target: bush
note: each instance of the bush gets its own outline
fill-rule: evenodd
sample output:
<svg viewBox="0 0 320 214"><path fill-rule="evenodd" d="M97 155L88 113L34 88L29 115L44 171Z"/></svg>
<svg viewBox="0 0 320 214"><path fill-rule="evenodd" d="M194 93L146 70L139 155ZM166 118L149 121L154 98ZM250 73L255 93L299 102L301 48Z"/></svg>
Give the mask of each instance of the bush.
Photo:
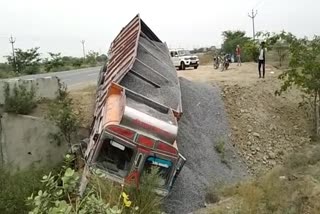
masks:
<svg viewBox="0 0 320 214"><path fill-rule="evenodd" d="M151 169L151 173L144 175L145 181L139 189L128 195L126 191L132 191L121 186L121 188L117 188L107 181L103 180L96 176L92 176L92 180L97 182L91 182L81 199L77 195L77 189L80 181L78 173L70 167L74 159L71 155L67 155L65 164L62 168L60 172L55 174L51 173L43 177L41 181L44 185L42 190L39 190L37 194L33 195L33 193L28 199L28 204L30 205L32 214L49 213L69 213L75 214L98 213L102 214L117 213L126 213L131 214L138 213L143 214L156 213L160 213L159 205L160 201L152 191L157 181L157 171Z"/></svg>
<svg viewBox="0 0 320 214"><path fill-rule="evenodd" d="M11 78L19 75L13 71L0 71L0 79L5 78Z"/></svg>
<svg viewBox="0 0 320 214"><path fill-rule="evenodd" d="M11 65L7 63L0 63L0 72L8 72L13 71L13 69Z"/></svg>
<svg viewBox="0 0 320 214"><path fill-rule="evenodd" d="M25 74L30 74L28 75L32 74L36 74L40 72L40 65L36 64L37 65L30 65L25 67L23 71Z"/></svg>
<svg viewBox="0 0 320 214"><path fill-rule="evenodd" d="M36 99L35 90L34 86L31 86L30 90L28 90L26 85L24 84L15 84L12 90L12 93L10 93L10 88L9 84L5 84L4 89L4 94L5 98L4 109L7 112L19 114L28 114L32 112L32 111L36 106Z"/></svg>
<svg viewBox="0 0 320 214"><path fill-rule="evenodd" d="M48 170L44 169L32 169L24 171L17 172L16 174L10 174L8 170L0 167L0 213L7 214L18 214L16 213L22 214L27 213L28 208L25 202L26 198L33 193L35 193L40 190L43 186L43 184L37 181L41 178L43 174L47 173Z"/></svg>
<svg viewBox="0 0 320 214"><path fill-rule="evenodd" d="M50 134L50 138L59 145L63 142L66 142L70 149L73 140L77 137L77 133L78 133L81 121L81 117L79 112L75 112L72 104L73 102L68 93L66 86L59 82L59 88L57 98L54 102L49 105L49 110L47 114L47 118L53 122L59 129L59 132Z"/></svg>
<svg viewBox="0 0 320 214"><path fill-rule="evenodd" d="M293 154L285 161L284 165L275 168L265 175L248 182L238 184L232 187L227 187L222 190L220 195L224 197L233 197L235 201L230 209L234 213L244 214L251 213L288 213L292 214L309 213L315 214L320 212L320 207L318 201L320 193L320 187L319 183L320 179L320 145L310 146L295 154Z"/></svg>

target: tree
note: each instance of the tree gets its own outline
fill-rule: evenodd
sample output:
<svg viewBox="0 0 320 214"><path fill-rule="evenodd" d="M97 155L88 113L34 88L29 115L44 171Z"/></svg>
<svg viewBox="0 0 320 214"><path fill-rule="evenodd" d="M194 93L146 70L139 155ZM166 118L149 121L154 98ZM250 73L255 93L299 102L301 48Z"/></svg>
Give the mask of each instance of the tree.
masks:
<svg viewBox="0 0 320 214"><path fill-rule="evenodd" d="M95 52L91 50L91 52L90 50L86 56L86 61L85 59L86 63L87 63L91 65L95 65L97 62L97 58L99 55L99 53L97 52Z"/></svg>
<svg viewBox="0 0 320 214"><path fill-rule="evenodd" d="M280 90L275 93L279 94L284 91L285 91L293 85L297 86L310 98L313 109L313 115L315 132L318 137L320 134L320 36L315 36L311 41L306 38L302 39L296 39L292 34L286 39L289 44L290 57L289 64L289 69L283 71L283 73L278 77L283 80L283 83Z"/></svg>
<svg viewBox="0 0 320 214"><path fill-rule="evenodd" d="M107 61L108 59L107 55L103 54L102 54L100 55L96 58L97 63L98 62L103 63Z"/></svg>
<svg viewBox="0 0 320 214"><path fill-rule="evenodd" d="M40 70L40 63L41 59L40 58L39 47L34 47L36 48L26 49L28 50L24 51L21 49L15 49L15 55L16 53L15 60L14 60L12 56L6 56L6 57L8 61L12 66L17 68L17 72L19 73L34 74L39 72Z"/></svg>
<svg viewBox="0 0 320 214"><path fill-rule="evenodd" d="M54 53L50 52L47 54L49 54L51 59L46 58L44 63L45 65L45 69L48 73L49 72L53 69L54 69L64 66L65 64L61 55L61 53Z"/></svg>
<svg viewBox="0 0 320 214"><path fill-rule="evenodd" d="M282 66L285 59L289 57L290 52L289 49L289 45L295 38L296 37L292 34L288 32L283 31L279 34L267 32L265 33L259 32L258 35L260 38L261 39L266 42L266 48L267 46L268 50L272 50L272 49L276 51L280 67Z"/></svg>
<svg viewBox="0 0 320 214"><path fill-rule="evenodd" d="M283 62L287 57L289 53L289 48L288 43L284 40L280 40L278 41L273 45L273 49L277 52L279 62L279 66L281 67L283 63Z"/></svg>
<svg viewBox="0 0 320 214"><path fill-rule="evenodd" d="M227 53L234 53L237 45L239 45L242 47L244 47L246 43L250 41L251 39L248 37L244 35L247 34L243 31L232 31L228 30L230 31L223 31L222 35L224 40L222 47L222 50Z"/></svg>
<svg viewBox="0 0 320 214"><path fill-rule="evenodd" d="M73 101L68 94L66 85L62 84L59 79L59 87L57 99L49 105L49 110L47 114L47 118L51 121L58 127L59 131L56 133L51 133L49 136L53 142L55 142L59 145L64 142L66 142L70 150L73 144L72 143L77 137L81 122L81 113L76 111L73 107Z"/></svg>

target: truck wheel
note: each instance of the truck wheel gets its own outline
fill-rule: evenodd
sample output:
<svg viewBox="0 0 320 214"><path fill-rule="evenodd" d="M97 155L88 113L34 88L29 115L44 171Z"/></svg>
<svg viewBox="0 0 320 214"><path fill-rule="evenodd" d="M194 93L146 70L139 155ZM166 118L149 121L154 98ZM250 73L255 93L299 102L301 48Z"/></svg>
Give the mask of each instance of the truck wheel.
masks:
<svg viewBox="0 0 320 214"><path fill-rule="evenodd" d="M198 68L198 64L197 66L194 66L194 69L197 69Z"/></svg>
<svg viewBox="0 0 320 214"><path fill-rule="evenodd" d="M181 70L185 70L185 66L184 62L181 62L180 69Z"/></svg>

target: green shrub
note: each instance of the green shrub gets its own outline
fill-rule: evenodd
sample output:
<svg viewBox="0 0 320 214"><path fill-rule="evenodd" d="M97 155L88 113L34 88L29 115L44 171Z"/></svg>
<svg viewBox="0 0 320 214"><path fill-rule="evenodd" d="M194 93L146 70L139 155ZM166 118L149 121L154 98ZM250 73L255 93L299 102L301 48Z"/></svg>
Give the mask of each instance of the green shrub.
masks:
<svg viewBox="0 0 320 214"><path fill-rule="evenodd" d="M26 74L35 74L40 73L40 65L36 64L35 65L31 65L25 66L23 72Z"/></svg>
<svg viewBox="0 0 320 214"><path fill-rule="evenodd" d="M82 214L91 213L109 214L110 213L128 213L132 214L137 213L143 214L156 213L160 213L159 206L160 202L159 198L156 198L152 190L155 186L158 174L156 170L151 170L151 173L145 175L144 183L139 190L135 190L135 193L130 193L132 190L124 188L124 186L117 188L106 180L103 180L95 176L92 176L94 181L99 181L97 182L92 182L87 188L84 194L80 199L77 195L77 191L80 179L78 173L70 167L74 159L71 155L66 155L66 163L59 173L51 173L43 177L41 181L44 185L42 190L39 190L37 194L33 194L28 198L27 202L31 209L31 214L49 213L53 214L58 213Z"/></svg>
<svg viewBox="0 0 320 214"><path fill-rule="evenodd" d="M18 76L18 74L13 71L1 71L0 69L0 79L6 78L10 78Z"/></svg>
<svg viewBox="0 0 320 214"><path fill-rule="evenodd" d="M149 173L144 172L140 179L140 185L138 189L136 186L123 186L117 185L99 176L93 176L90 181L90 188L95 190L96 192L100 192L101 197L112 206L113 206L119 203L119 196L124 192L128 194L130 201L132 201L130 207L136 209L135 213L144 214L157 214L161 212L162 199L154 191L155 188L159 186L160 180L158 169L154 167L152 167ZM132 213L132 209L124 209L122 213Z"/></svg>
<svg viewBox="0 0 320 214"><path fill-rule="evenodd" d="M5 98L4 109L7 112L19 114L28 114L32 112L32 111L36 106L36 92L34 86L32 86L29 90L25 84L15 84L12 90L12 93L10 93L10 88L9 84L5 84L4 89L4 94Z"/></svg>
<svg viewBox="0 0 320 214"><path fill-rule="evenodd" d="M66 142L71 149L72 141L76 139L79 129L81 121L81 117L80 113L75 111L73 108L73 101L70 97L66 86L59 82L59 88L56 100L49 105L49 110L47 113L47 118L55 124L59 129L59 131L55 133L51 133L49 137L51 138L52 142L56 142L59 146L62 142Z"/></svg>
<svg viewBox="0 0 320 214"><path fill-rule="evenodd" d="M15 174L10 174L8 170L0 167L0 213L7 214L18 214L16 213L22 214L27 213L28 208L25 200L28 196L39 191L43 186L43 184L37 181L49 170L43 169L32 169L18 172Z"/></svg>

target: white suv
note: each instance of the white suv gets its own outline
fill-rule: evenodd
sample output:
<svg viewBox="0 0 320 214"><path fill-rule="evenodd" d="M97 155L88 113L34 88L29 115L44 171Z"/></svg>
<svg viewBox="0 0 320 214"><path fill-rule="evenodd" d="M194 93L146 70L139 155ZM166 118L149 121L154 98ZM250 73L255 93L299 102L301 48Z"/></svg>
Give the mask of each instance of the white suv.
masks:
<svg viewBox="0 0 320 214"><path fill-rule="evenodd" d="M190 52L182 49L173 49L171 50L170 51L170 55L173 63L175 67L177 67L181 70L185 70L186 67L194 67L194 69L197 69L199 65L199 60L198 56L194 55L191 55Z"/></svg>

